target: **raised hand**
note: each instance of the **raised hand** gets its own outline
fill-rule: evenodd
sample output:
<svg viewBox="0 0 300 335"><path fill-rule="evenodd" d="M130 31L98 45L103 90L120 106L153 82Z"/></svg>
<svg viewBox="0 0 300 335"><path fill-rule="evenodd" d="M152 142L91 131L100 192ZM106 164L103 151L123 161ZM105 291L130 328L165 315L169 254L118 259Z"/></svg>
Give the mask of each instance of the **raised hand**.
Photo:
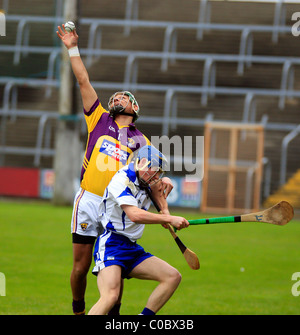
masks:
<svg viewBox="0 0 300 335"><path fill-rule="evenodd" d="M56 31L56 32L58 36L62 41L66 47L68 49L69 49L78 45L78 38L79 38L76 32L76 30L75 28L72 32L68 32L65 30L65 26L66 25L62 24L62 29L59 25L58 27L58 31Z"/></svg>

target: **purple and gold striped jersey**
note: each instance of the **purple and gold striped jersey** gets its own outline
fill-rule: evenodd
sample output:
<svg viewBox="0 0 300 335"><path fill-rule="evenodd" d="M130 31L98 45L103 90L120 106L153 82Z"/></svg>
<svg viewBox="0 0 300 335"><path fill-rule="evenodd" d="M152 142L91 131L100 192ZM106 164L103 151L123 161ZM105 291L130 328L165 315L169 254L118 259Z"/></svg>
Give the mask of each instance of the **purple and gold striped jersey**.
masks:
<svg viewBox="0 0 300 335"><path fill-rule="evenodd" d="M87 124L88 136L81 174L81 188L87 191L98 195L103 196L104 191L112 178L119 169L128 164L134 151L145 145L149 145L150 141L137 129L133 123L128 126L120 126L109 114L102 106L98 99L88 112L84 110L85 119Z"/></svg>

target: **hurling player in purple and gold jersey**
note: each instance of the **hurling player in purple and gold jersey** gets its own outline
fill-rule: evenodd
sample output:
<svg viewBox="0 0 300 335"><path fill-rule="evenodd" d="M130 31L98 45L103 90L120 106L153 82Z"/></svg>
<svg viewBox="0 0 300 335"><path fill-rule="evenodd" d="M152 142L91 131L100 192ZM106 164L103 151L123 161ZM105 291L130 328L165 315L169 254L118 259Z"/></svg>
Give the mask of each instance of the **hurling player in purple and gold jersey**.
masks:
<svg viewBox="0 0 300 335"><path fill-rule="evenodd" d="M73 246L73 267L70 280L73 298L73 314L85 314L85 302L86 278L91 264L93 247L95 241L100 232L97 229L98 214L99 205L105 189L116 172L130 161L132 153L151 142L137 129L134 123L139 114L139 106L134 96L129 91L117 92L109 99L107 111L100 103L96 92L89 81L89 76L80 56L78 46L78 36L75 30L67 32L63 26L58 28L57 34L68 50L72 69L79 85L83 104L85 118L88 132L88 136L81 174L81 181L80 188L74 199L71 227ZM161 183L153 190L153 194L164 214L169 214L166 198L171 191L173 187L169 178L163 178ZM121 289L119 302L111 309L111 314L119 314L122 293Z"/></svg>

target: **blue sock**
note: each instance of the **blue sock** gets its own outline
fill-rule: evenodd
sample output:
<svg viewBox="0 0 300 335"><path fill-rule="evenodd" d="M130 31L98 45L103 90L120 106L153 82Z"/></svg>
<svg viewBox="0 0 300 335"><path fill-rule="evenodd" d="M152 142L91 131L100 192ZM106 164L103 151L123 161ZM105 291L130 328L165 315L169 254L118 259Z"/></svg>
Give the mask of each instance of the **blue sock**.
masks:
<svg viewBox="0 0 300 335"><path fill-rule="evenodd" d="M142 315L156 315L154 314L156 313L151 310L145 307L141 314Z"/></svg>

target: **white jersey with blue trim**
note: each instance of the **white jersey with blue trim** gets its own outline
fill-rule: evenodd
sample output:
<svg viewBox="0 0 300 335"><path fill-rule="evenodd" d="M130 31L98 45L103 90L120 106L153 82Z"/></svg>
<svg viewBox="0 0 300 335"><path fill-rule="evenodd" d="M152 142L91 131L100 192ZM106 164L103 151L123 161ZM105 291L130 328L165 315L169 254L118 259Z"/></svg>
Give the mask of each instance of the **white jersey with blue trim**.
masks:
<svg viewBox="0 0 300 335"><path fill-rule="evenodd" d="M142 237L145 225L143 224L135 223L131 221L121 207L121 205L130 205L135 206L141 209L148 210L150 206L151 202L145 190L141 189L135 172L133 163L131 163L119 170L106 188L99 208L100 212L99 218L101 223L105 230L125 236L134 242L138 239Z"/></svg>

